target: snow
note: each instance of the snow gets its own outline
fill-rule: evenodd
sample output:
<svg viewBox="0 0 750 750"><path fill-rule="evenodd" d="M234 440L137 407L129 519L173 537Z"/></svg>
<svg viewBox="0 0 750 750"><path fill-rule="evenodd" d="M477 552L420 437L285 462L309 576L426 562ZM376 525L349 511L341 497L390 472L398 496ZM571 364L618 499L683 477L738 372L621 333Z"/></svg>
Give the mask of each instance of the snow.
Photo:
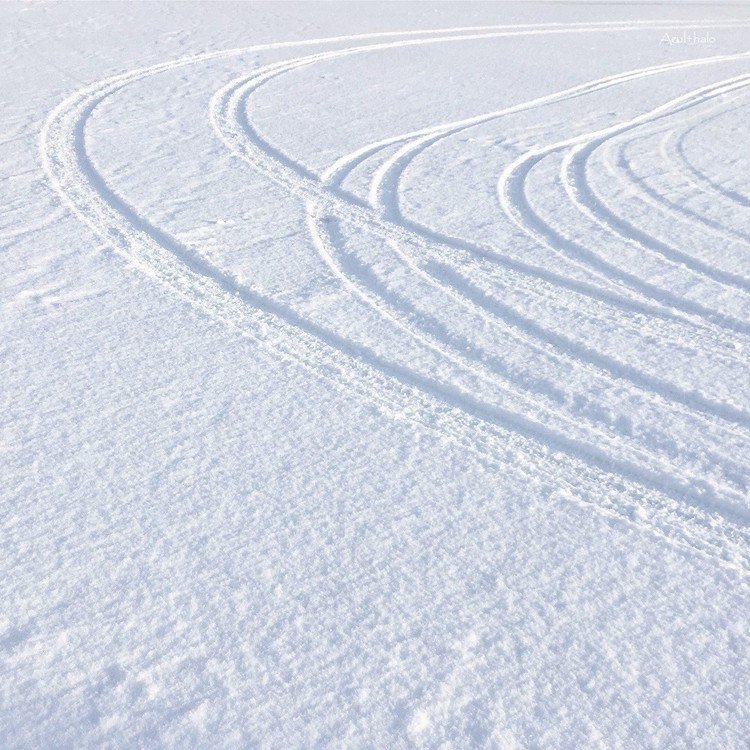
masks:
<svg viewBox="0 0 750 750"><path fill-rule="evenodd" d="M740 5L565 3L254 3L30 4L3 4L0 274L0 744L4 747L746 747L750 741L750 590L750 184L746 162L750 8ZM696 44L662 42L693 32Z"/></svg>

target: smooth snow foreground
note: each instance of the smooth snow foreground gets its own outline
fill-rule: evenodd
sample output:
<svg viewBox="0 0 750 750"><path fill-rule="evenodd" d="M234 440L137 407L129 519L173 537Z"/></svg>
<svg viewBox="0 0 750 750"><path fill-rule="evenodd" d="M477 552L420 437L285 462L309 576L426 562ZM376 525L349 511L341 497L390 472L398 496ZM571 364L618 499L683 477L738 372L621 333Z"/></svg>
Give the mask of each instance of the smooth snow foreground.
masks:
<svg viewBox="0 0 750 750"><path fill-rule="evenodd" d="M750 745L750 6L683 4L165 4L6 4L0 6L2 25L0 444L0 746L10 748L152 747L743 748Z"/></svg>

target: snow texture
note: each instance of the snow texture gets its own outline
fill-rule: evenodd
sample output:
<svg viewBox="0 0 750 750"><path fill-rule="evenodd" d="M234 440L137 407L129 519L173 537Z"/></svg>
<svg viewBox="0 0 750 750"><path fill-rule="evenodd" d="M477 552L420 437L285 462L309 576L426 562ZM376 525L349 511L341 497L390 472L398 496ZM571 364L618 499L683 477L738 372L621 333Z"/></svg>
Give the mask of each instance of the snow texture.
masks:
<svg viewBox="0 0 750 750"><path fill-rule="evenodd" d="M750 746L750 8L744 4L493 3L77 3L2 4L0 181L0 745L4 748L194 747L261 748L744 748Z"/></svg>

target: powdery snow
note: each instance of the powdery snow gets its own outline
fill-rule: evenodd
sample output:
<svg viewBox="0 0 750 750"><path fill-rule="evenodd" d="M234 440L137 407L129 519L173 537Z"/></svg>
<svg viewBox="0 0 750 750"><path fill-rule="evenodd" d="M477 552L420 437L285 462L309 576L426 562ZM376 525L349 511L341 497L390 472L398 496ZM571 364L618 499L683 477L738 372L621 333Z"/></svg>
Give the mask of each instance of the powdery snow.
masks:
<svg viewBox="0 0 750 750"><path fill-rule="evenodd" d="M9 4L0 7L3 28L0 325L0 530L0 744L4 747L746 747L750 742L748 671L750 540L750 184L747 114L750 91L750 9L741 5L521 3Z"/></svg>

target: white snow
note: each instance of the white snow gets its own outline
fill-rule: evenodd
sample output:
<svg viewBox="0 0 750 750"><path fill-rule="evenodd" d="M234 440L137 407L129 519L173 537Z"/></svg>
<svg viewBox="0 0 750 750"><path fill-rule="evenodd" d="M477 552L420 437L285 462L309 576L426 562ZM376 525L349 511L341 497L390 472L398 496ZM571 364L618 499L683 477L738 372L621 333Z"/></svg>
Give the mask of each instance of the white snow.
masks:
<svg viewBox="0 0 750 750"><path fill-rule="evenodd" d="M750 171L750 6L646 3L104 3L2 4L0 239L0 747L257 747L738 748L750 745Z"/></svg>

